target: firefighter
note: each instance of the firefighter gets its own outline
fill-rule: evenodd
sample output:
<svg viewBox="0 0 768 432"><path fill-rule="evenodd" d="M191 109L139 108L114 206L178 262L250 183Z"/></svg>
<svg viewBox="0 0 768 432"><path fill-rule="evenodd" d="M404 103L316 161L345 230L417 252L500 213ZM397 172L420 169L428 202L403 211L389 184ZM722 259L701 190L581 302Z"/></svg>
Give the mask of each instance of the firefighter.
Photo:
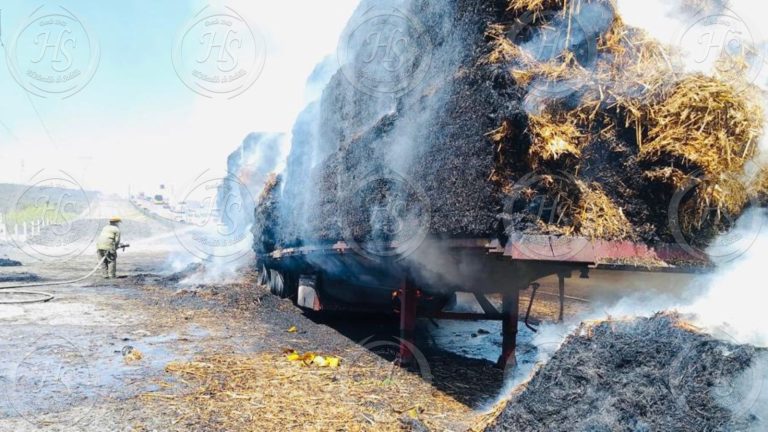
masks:
<svg viewBox="0 0 768 432"><path fill-rule="evenodd" d="M117 249L121 246L120 241L120 234L119 225L122 219L118 217L113 217L109 219L109 224L102 229L97 241L97 252L100 260L103 260L104 278L116 278L116 269Z"/></svg>

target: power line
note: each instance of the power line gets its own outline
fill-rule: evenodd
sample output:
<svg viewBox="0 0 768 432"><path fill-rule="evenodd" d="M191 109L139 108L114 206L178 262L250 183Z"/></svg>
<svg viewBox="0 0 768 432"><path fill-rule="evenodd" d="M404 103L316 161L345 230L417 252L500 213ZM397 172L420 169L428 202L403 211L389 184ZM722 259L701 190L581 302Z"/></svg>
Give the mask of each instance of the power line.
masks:
<svg viewBox="0 0 768 432"><path fill-rule="evenodd" d="M8 135L16 141L20 141L19 139L5 123L1 120L0 119L0 124L6 131Z"/></svg>
<svg viewBox="0 0 768 432"><path fill-rule="evenodd" d="M28 91L25 91L26 97L32 107L34 112L35 112L36 116L45 132L52 145L56 146L56 143L49 130L47 126L32 100Z"/></svg>

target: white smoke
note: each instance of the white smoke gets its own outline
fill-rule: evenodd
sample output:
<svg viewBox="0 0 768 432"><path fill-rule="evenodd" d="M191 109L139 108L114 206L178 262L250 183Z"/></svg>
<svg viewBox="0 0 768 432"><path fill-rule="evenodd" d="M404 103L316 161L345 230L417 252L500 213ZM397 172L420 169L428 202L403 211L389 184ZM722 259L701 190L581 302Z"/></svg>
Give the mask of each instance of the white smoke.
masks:
<svg viewBox="0 0 768 432"><path fill-rule="evenodd" d="M739 342L768 347L768 318L766 320L764 287L760 281L768 252L768 232L761 229L763 224L768 220L764 209L752 209L739 220L734 230L736 236L743 236L754 242L740 258L719 268L717 272L706 280L703 294L694 299L692 303L681 307L681 312L695 315L695 323L715 334L722 330ZM754 213L759 213L760 227L754 227L752 223L745 222L754 217Z"/></svg>
<svg viewBox="0 0 768 432"><path fill-rule="evenodd" d="M737 58L743 56L750 63L745 73L746 80L757 85L764 90L768 87L768 68L766 64L768 41L768 35L760 31L763 27L762 19L768 12L768 3L751 0L712 0L703 3L704 7L698 9L686 6L697 2L682 0L673 1L653 0L641 2L631 0L617 0L617 8L623 19L627 24L643 29L660 42L679 50L680 60L687 72L696 72L715 76L718 72L718 60L727 57Z"/></svg>

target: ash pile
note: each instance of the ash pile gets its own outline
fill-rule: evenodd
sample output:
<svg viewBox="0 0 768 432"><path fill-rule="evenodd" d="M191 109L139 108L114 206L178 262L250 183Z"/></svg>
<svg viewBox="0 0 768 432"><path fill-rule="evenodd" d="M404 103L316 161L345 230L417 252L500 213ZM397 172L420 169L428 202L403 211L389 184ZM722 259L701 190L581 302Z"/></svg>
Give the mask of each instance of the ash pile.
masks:
<svg viewBox="0 0 768 432"><path fill-rule="evenodd" d="M660 314L651 318L640 318L624 321L607 321L580 327L533 377L517 391L496 420L486 431L721 431L763 430L765 418L760 418L760 410L765 410L764 388L768 351L751 346L725 342L695 331L674 315Z"/></svg>
<svg viewBox="0 0 768 432"><path fill-rule="evenodd" d="M397 196L406 197L394 212L401 221L428 220L429 234L439 237L507 237L517 233L585 236L600 239L674 243L671 219L691 244L706 244L731 225L746 208L761 202L768 189L768 177L760 167L749 169L759 156L758 144L763 132L763 112L758 90L742 77L750 58L723 57L719 76L685 73L674 51L624 23L610 0L386 1L363 0L350 21L339 48L340 69L329 79L321 98L307 107L295 122L286 170L271 182L259 200L253 231L257 255L277 248L334 242L344 238L396 240L397 230L381 229L378 212ZM395 66L368 37L394 29L399 32L398 73L381 78Z"/></svg>

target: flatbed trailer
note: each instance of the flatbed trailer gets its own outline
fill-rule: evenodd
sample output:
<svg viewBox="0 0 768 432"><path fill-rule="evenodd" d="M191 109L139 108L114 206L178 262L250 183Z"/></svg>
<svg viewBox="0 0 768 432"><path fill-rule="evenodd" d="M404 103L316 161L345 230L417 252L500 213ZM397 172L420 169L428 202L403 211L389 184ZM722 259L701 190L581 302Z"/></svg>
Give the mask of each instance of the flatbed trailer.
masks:
<svg viewBox="0 0 768 432"><path fill-rule="evenodd" d="M595 270L652 273L705 273L713 267L704 255L678 245L664 244L652 246L626 241L608 241L574 237L560 237L541 235L519 235L505 242L495 239L426 239L414 250L405 256L397 254L398 244L361 245L344 241L324 245L279 249L260 257L262 280L274 294L295 299L297 306L315 311L374 311L397 313L400 319L400 361L407 364L413 357L414 331L417 317L442 319L502 320L503 344L498 363L501 368L515 361L516 340L520 321L520 293L546 277L557 276L562 320L567 280L575 274L585 279ZM444 311L445 307L457 292L473 293L484 313L464 313ZM491 294L500 295L503 301L500 311L485 297Z"/></svg>

